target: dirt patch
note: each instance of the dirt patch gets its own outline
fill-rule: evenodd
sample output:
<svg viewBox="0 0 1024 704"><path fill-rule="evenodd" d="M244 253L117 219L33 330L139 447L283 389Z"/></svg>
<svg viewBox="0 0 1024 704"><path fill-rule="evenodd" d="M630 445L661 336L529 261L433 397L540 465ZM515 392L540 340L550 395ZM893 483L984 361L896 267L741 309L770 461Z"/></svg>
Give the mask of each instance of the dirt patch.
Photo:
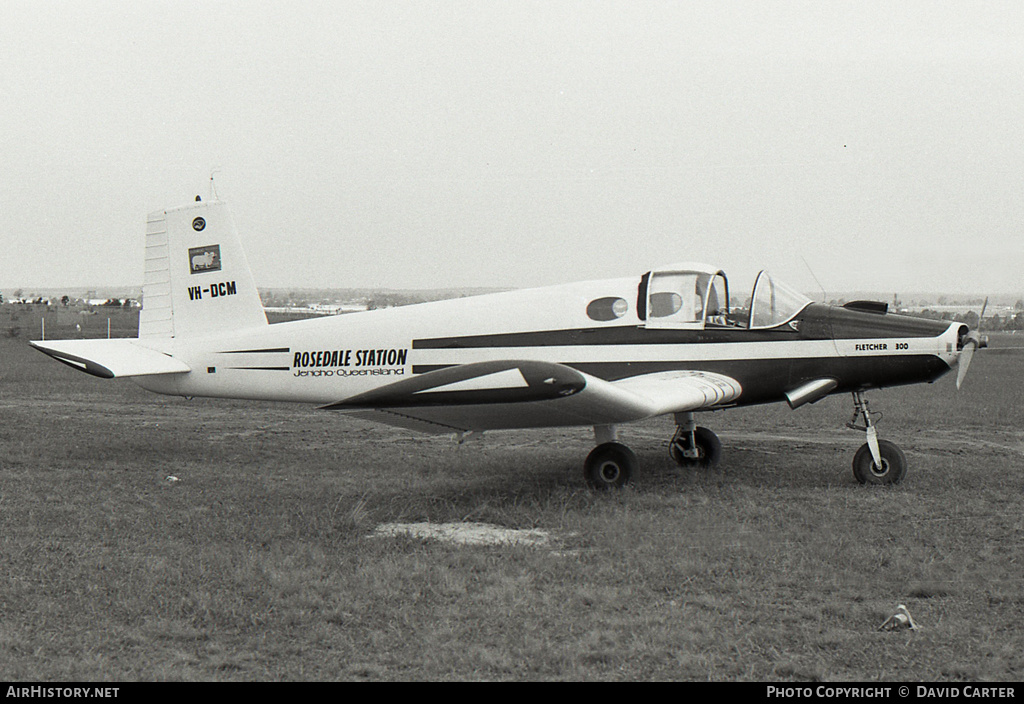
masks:
<svg viewBox="0 0 1024 704"><path fill-rule="evenodd" d="M522 530L505 528L483 523L391 523L378 526L373 533L377 537L387 537L406 536L421 539L430 539L468 545L521 545L542 547L550 544L550 535L545 531L537 529Z"/></svg>

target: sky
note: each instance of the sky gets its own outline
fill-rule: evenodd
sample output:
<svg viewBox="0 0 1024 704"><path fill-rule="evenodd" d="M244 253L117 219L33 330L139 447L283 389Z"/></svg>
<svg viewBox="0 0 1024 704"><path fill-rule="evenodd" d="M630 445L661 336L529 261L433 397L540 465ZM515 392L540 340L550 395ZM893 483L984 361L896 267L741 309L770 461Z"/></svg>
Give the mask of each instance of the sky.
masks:
<svg viewBox="0 0 1024 704"><path fill-rule="evenodd" d="M988 1L829 2L480 0L287 2L3 0L0 17L0 289L142 285L143 232L148 212L179 206L214 192L231 206L259 287L517 288L640 274L660 265L691 260L715 264L727 271L734 294L748 290L760 268L819 299L834 291L1024 293L1024 3Z"/></svg>

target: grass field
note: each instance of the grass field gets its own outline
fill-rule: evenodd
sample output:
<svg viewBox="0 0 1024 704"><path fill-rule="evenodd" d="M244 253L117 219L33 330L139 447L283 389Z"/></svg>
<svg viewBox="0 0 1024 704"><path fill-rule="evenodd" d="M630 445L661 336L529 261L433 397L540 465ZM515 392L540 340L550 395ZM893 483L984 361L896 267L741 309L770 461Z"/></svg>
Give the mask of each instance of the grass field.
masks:
<svg viewBox="0 0 1024 704"><path fill-rule="evenodd" d="M715 413L700 418L724 440L724 462L713 471L679 471L667 456L670 420L626 426L621 435L639 454L643 469L624 492L592 493L584 488L581 464L593 441L589 429L495 433L460 446L451 439L416 435L301 406L159 397L123 380L103 381L66 368L27 346L39 333L38 316L25 307L17 337L0 317L0 680L159 680L442 679L685 680L1019 680L1024 674L1024 473L1024 350L1005 349L1015 338L994 339L975 359L963 391L957 393L949 375L936 384L872 392L872 407L885 413L879 432L904 447L911 466L899 487L862 487L854 481L849 464L864 435L842 428L853 407L845 395L792 411L783 405ZM380 523L472 521L547 532L551 541L543 546L470 546L406 537L374 537ZM877 628L899 603L907 604L921 630L881 632ZM128 311L114 313L113 334L129 334L135 319ZM68 333L68 317L47 322L47 338ZM83 327L83 335L106 335L103 313Z"/></svg>

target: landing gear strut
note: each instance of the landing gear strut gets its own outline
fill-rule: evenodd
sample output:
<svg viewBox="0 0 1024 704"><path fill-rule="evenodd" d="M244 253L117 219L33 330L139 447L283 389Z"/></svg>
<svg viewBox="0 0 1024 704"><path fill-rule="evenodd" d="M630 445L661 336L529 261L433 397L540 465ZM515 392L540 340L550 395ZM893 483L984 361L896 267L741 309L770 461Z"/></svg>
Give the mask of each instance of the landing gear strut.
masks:
<svg viewBox="0 0 1024 704"><path fill-rule="evenodd" d="M637 457L628 447L618 441L616 425L604 425L594 427L596 447L588 454L584 464L584 474L587 484L592 488L602 490L621 488L627 484L638 465ZM721 455L721 443L717 436L707 428L696 426L692 412L676 414L677 429L669 445L669 453L673 460L682 467L695 468L706 468L716 465Z"/></svg>
<svg viewBox="0 0 1024 704"><path fill-rule="evenodd" d="M867 401L858 390L853 392L854 408L853 416L847 427L866 432L867 441L856 453L853 462L853 474L860 484L897 484L904 478L907 470L907 462L903 451L892 442L878 439L876 428L871 416ZM863 417L864 426L857 425L858 417Z"/></svg>
<svg viewBox="0 0 1024 704"><path fill-rule="evenodd" d="M707 468L716 465L721 456L721 443L717 436L709 429L696 426L693 412L676 414L677 429L669 445L669 454L679 466L691 468Z"/></svg>

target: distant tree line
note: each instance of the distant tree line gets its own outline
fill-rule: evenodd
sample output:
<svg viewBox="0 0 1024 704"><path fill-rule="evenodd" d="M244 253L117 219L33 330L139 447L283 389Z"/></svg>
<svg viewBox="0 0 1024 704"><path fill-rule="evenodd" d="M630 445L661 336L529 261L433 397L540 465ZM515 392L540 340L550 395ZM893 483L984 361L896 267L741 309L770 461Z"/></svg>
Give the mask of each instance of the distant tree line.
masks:
<svg viewBox="0 0 1024 704"><path fill-rule="evenodd" d="M996 314L992 315L987 314L982 323L983 331L1009 331L1024 330L1024 301L1018 301L1013 314L1008 313L1003 315ZM947 311L940 312L928 309L911 314L916 317L965 323L973 329L978 327L979 319L979 312L971 311L964 313L954 313Z"/></svg>
<svg viewBox="0 0 1024 704"><path fill-rule="evenodd" d="M47 298L40 296L25 299L16 292L15 298L5 299L0 292L0 303L53 306L59 305L67 307L73 304L77 306L84 305L90 307L100 306L105 307L118 307L128 309L137 303L135 299L129 298L122 299L116 298L104 299L102 303L90 303L81 299L75 300L66 295L56 298Z"/></svg>

